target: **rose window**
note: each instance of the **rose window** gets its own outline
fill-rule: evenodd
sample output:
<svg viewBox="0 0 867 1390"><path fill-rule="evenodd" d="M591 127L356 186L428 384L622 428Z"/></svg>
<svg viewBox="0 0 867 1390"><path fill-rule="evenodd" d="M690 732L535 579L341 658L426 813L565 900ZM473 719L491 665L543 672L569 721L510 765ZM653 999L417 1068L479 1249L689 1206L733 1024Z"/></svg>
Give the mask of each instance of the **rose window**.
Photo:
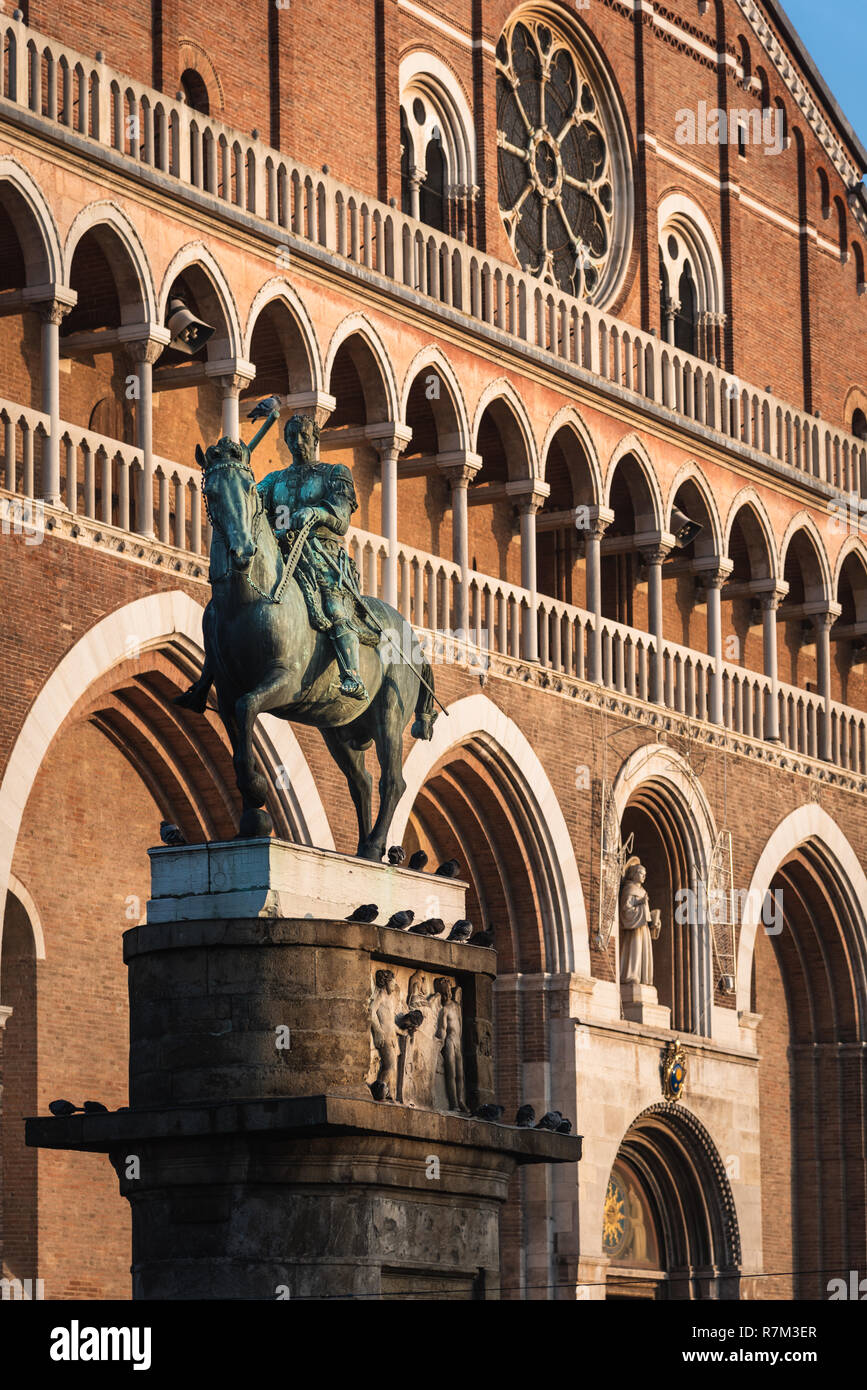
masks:
<svg viewBox="0 0 867 1390"><path fill-rule="evenodd" d="M497 106L499 206L517 258L523 268L570 293L595 301L603 297L610 274L615 235L615 175L606 121L587 72L572 45L555 28L541 21L518 21L504 32L497 46Z"/></svg>

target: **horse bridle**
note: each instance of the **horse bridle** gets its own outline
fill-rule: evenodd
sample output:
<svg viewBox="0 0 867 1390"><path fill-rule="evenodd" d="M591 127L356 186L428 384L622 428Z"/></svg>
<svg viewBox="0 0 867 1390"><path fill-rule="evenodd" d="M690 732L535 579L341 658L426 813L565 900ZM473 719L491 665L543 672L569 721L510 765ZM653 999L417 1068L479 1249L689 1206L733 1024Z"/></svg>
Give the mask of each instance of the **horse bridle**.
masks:
<svg viewBox="0 0 867 1390"><path fill-rule="evenodd" d="M291 569L284 564L283 573L272 594L264 592L253 580L249 571L259 547L257 536L260 521L265 515L265 508L251 469L242 462L227 461L209 465L203 476L202 495L208 520L212 528L220 536L226 550L228 561L227 571L222 575L217 577L216 582L221 582L231 577L233 570L229 540L225 530L213 515L210 508L205 483L210 476L217 471L234 470L242 470L249 474L256 501L256 507L251 526L251 535L254 545L254 550L249 569L241 572L254 592L269 603L276 604L280 602L283 590L291 574Z"/></svg>

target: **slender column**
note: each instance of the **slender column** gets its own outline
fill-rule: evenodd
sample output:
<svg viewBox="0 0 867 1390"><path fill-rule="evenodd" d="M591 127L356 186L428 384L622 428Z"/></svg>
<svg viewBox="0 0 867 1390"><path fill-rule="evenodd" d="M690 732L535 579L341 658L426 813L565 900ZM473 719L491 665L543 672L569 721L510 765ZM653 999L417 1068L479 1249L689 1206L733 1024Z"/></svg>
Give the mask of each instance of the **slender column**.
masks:
<svg viewBox="0 0 867 1390"><path fill-rule="evenodd" d="M723 721L722 623L721 618L721 588L732 572L733 564L730 560L715 556L697 563L696 570L701 584L704 588L707 606L707 649L713 663L709 694L709 719L720 725ZM707 565L703 570L701 564Z"/></svg>
<svg viewBox="0 0 867 1390"><path fill-rule="evenodd" d="M763 659L764 673L769 682L765 715L765 740L777 742L780 738L779 717L777 646L777 610L783 595L776 591L760 595L763 627Z"/></svg>
<svg viewBox="0 0 867 1390"><path fill-rule="evenodd" d="M456 626L464 641L469 641L469 555L467 489L481 465L480 455L464 453L438 456L438 467L450 483L452 509L453 561L460 569L460 585Z"/></svg>
<svg viewBox="0 0 867 1390"><path fill-rule="evenodd" d="M521 585L528 592L529 611L523 635L523 658L528 661L538 661L538 621L536 515L550 492L550 486L540 479L510 482L506 484L506 493L514 500L520 518L521 556Z"/></svg>
<svg viewBox="0 0 867 1390"><path fill-rule="evenodd" d="M42 478L42 496L50 505L61 506L60 482L59 325L72 307L75 299L73 294L71 303L59 298L54 298L38 306L42 321L41 351L42 355L42 410L49 418L49 433L44 443Z"/></svg>
<svg viewBox="0 0 867 1390"><path fill-rule="evenodd" d="M663 618L662 587L662 563L672 548L670 544L661 543L640 552L648 571L648 625L655 642L654 658L652 666L650 698L653 702L662 704L664 699Z"/></svg>
<svg viewBox="0 0 867 1390"><path fill-rule="evenodd" d="M680 311L681 306L680 302L675 298L670 297L665 300L664 308L665 310L665 329L666 341L673 346L675 342L675 320L677 315Z"/></svg>
<svg viewBox="0 0 867 1390"><path fill-rule="evenodd" d="M157 328L138 338L128 342L127 346L138 381L138 389L136 409L136 443L142 457L142 464L136 520L136 532L149 538L154 535L153 482L153 388L152 367L164 349L168 340L168 331L163 328Z"/></svg>
<svg viewBox="0 0 867 1390"><path fill-rule="evenodd" d="M831 670L830 629L839 614L839 606L812 615L816 636L817 658L817 680L819 691L824 703L824 711L819 742L819 756L826 761L832 758L831 733Z"/></svg>
<svg viewBox="0 0 867 1390"><path fill-rule="evenodd" d="M418 166L413 166L410 171L408 180L410 192L410 215L418 221L420 214L420 189L427 176L426 170Z"/></svg>
<svg viewBox="0 0 867 1390"><path fill-rule="evenodd" d="M601 539L614 517L613 510L601 507L592 507L585 531L586 603L593 616L593 626L591 634L588 667L588 679L598 684L602 684L602 625L601 602Z"/></svg>
<svg viewBox="0 0 867 1390"><path fill-rule="evenodd" d="M240 440L240 408L239 403L240 391L255 379L256 371L255 364L237 359L226 359L220 361L208 362L205 367L206 375L216 380L221 394L221 425L222 435L237 441Z"/></svg>
<svg viewBox="0 0 867 1390"><path fill-rule="evenodd" d="M379 453L381 468L381 530L386 542L386 553L383 576L382 598L392 607L396 607L398 595L397 577L398 557L397 459L411 441L412 431L407 427L391 422L368 426L365 433Z"/></svg>

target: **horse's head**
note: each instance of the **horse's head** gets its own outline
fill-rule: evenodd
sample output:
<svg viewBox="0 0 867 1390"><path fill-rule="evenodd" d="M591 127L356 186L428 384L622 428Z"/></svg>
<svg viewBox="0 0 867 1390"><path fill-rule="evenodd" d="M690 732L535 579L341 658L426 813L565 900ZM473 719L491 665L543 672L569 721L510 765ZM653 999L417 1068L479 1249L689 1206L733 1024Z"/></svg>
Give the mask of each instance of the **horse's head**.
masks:
<svg viewBox="0 0 867 1390"><path fill-rule="evenodd" d="M206 508L213 527L220 535L225 545L230 562L236 570L247 571L257 550L254 532L255 518L262 508L249 460L249 450L246 444L224 436L204 451L196 445L196 459L203 472L202 487Z"/></svg>

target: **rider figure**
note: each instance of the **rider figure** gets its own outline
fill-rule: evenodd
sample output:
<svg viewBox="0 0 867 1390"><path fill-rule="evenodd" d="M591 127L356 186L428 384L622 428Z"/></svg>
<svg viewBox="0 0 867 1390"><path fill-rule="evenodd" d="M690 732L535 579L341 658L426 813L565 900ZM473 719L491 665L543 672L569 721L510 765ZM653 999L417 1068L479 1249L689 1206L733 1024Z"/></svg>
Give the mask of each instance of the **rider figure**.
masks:
<svg viewBox="0 0 867 1390"><path fill-rule="evenodd" d="M351 471L344 465L323 463L318 458L320 427L311 417L295 414L285 424L284 437L294 462L271 473L257 485L269 519L285 555L290 547L295 533L312 520L316 522L305 543L294 574L305 597L312 626L328 633L333 643L341 676L340 693L363 701L368 695L359 673L359 635L370 637L358 599L359 589L355 567L343 544L352 514L358 507Z"/></svg>

